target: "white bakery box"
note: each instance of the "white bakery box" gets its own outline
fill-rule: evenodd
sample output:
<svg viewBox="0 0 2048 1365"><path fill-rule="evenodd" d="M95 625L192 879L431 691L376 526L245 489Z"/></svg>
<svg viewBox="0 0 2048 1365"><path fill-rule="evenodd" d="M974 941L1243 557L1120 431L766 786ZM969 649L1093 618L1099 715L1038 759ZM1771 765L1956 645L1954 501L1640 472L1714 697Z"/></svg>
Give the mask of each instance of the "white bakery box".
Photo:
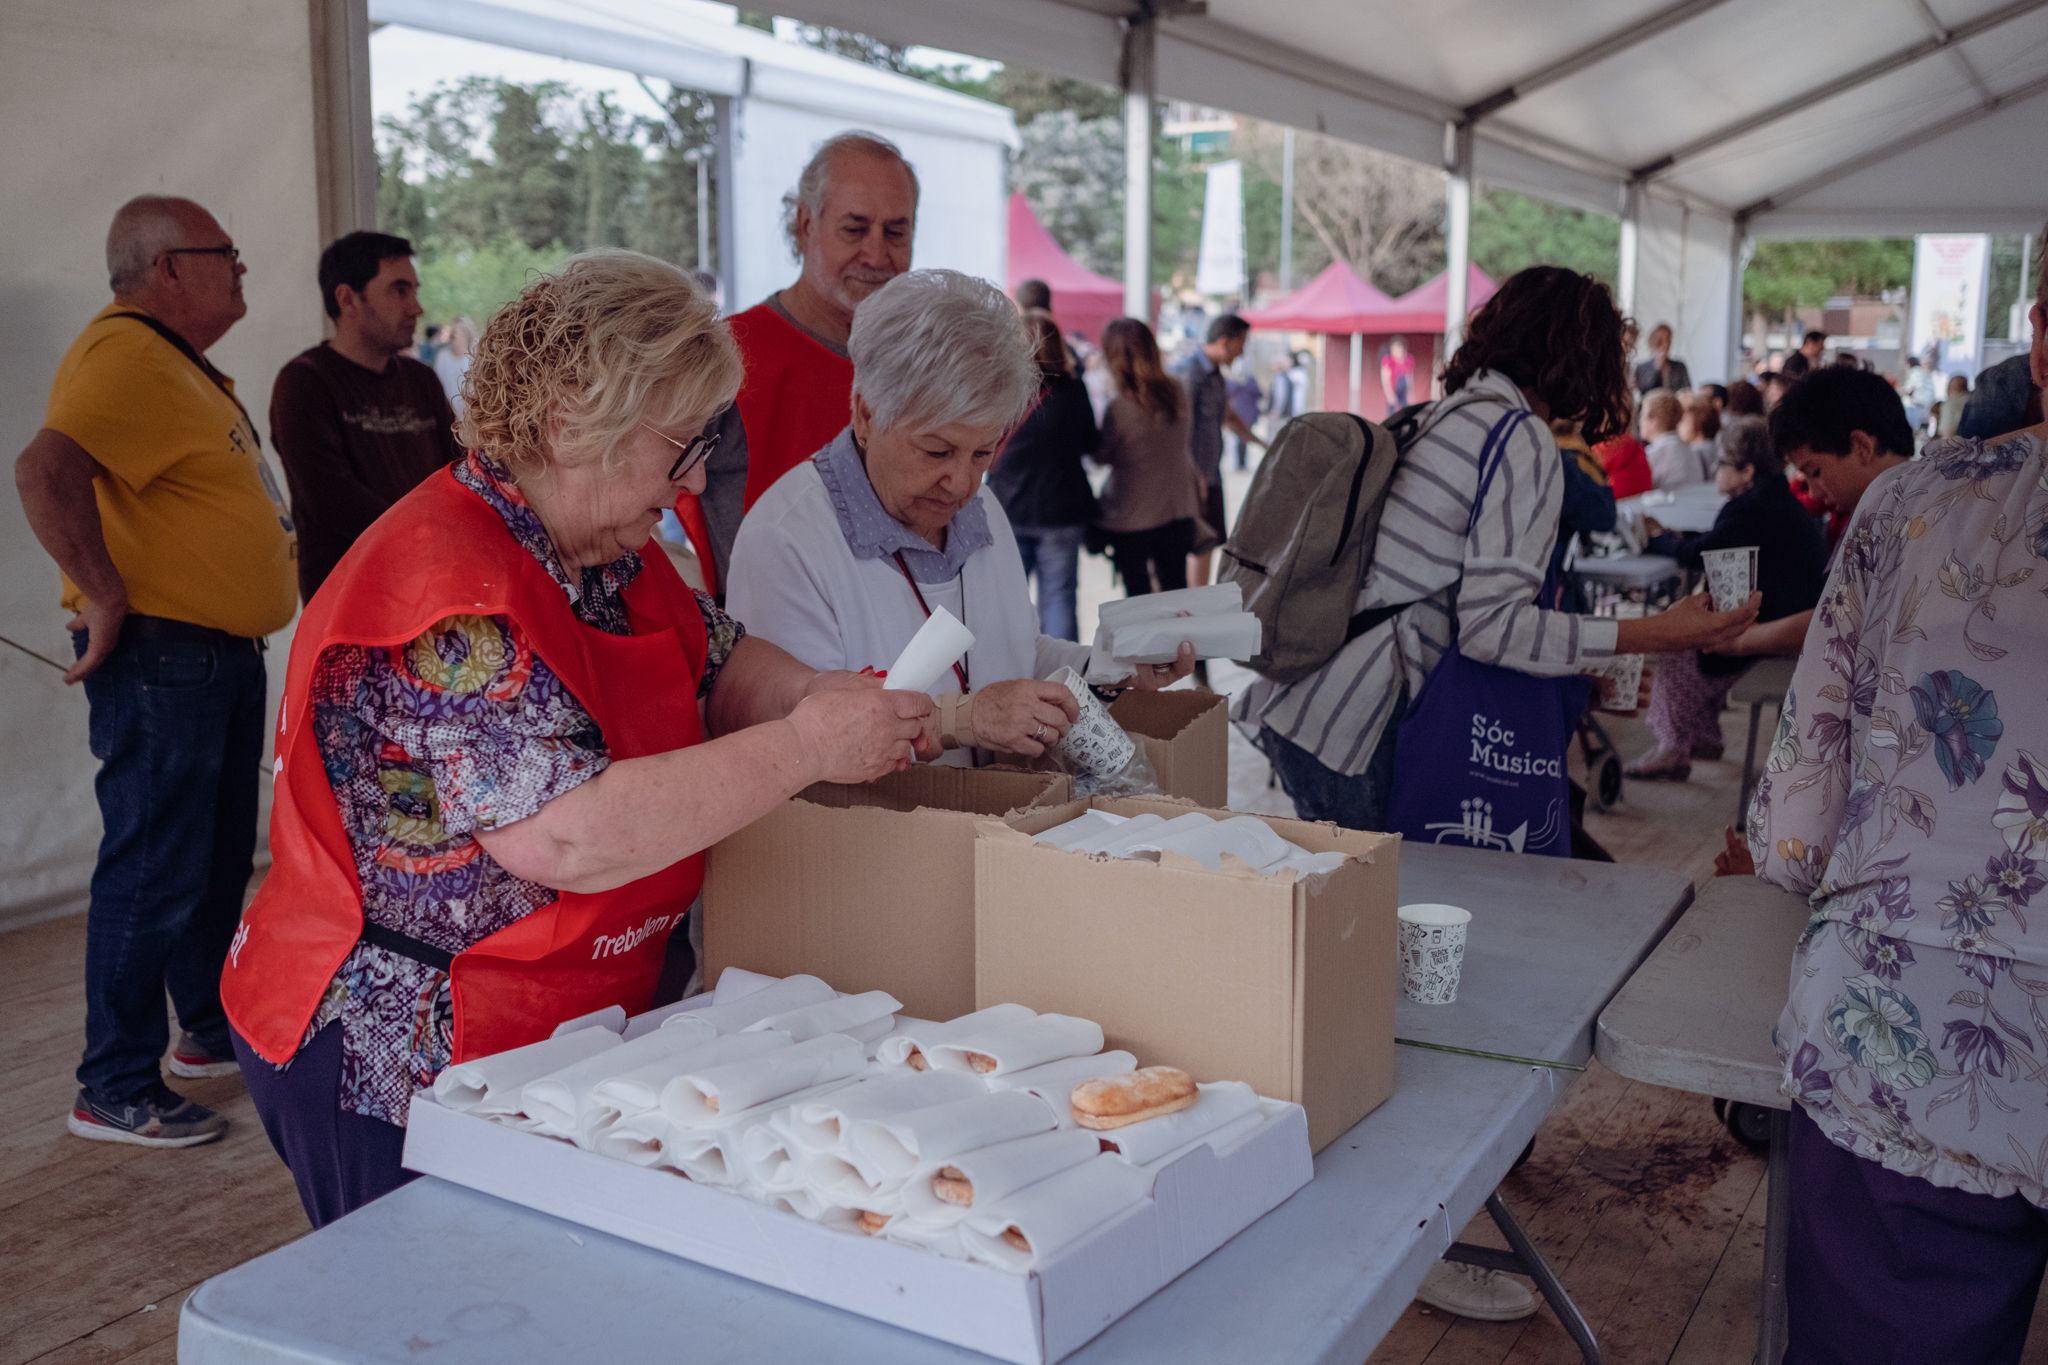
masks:
<svg viewBox="0 0 2048 1365"><path fill-rule="evenodd" d="M829 1305L1023 1365L1049 1365L1069 1355L1309 1182L1312 1173L1304 1111L1297 1105L1262 1100L1266 1121L1217 1149L1202 1144L1157 1171L1152 1196L1023 1275L833 1228L683 1178L676 1172L618 1161L555 1139L443 1107L428 1093L412 1100L403 1160L405 1167Z"/></svg>

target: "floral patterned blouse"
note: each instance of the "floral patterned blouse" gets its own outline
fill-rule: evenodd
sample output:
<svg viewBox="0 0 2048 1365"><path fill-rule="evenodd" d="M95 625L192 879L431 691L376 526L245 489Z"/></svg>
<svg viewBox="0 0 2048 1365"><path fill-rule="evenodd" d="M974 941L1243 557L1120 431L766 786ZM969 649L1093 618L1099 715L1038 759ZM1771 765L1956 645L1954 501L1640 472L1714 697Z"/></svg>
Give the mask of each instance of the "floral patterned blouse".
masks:
<svg viewBox="0 0 2048 1365"><path fill-rule="evenodd" d="M1782 1087L1838 1145L1889 1169L1950 1188L2048 1205L2048 819L2048 446L2037 432L1989 442L1947 438L1873 484L1846 534L1791 688L1766 773L1749 813L1748 841L1762 878L1809 897L1814 912L1794 955L1788 1000L1776 1033L1787 1067Z"/></svg>
<svg viewBox="0 0 2048 1365"><path fill-rule="evenodd" d="M323 653L310 690L316 738L354 855L367 920L454 953L555 900L557 891L510 874L484 851L475 833L514 823L603 771L610 760L597 724L506 616L456 616L441 621L407 644L390 648L336 646ZM402 1125L412 1093L429 1085L451 1056L453 1019L448 975L379 946L359 942L336 972L306 1037L334 1022L342 1028L341 1104L345 1110ZM483 497L560 587L580 621L615 635L631 633L622 595L643 567L636 553L569 577L539 519L499 465L472 452L453 476ZM709 639L707 663L696 693L705 698L744 629L698 593Z"/></svg>

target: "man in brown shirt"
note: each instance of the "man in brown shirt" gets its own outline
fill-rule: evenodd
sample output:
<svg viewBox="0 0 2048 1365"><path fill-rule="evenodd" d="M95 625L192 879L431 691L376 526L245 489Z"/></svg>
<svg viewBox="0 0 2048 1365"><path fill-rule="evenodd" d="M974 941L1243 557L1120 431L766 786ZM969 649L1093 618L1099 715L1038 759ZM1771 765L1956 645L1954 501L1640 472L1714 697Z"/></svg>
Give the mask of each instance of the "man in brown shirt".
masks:
<svg viewBox="0 0 2048 1365"><path fill-rule="evenodd" d="M324 307L336 326L333 339L302 352L283 367L273 387L270 415L272 435L286 474L300 545L298 568L301 597L309 600L356 538L392 504L460 453L453 434L454 413L432 368L399 353L410 346L421 310L411 245L405 238L367 231L351 233L332 243L322 255L318 272Z"/></svg>

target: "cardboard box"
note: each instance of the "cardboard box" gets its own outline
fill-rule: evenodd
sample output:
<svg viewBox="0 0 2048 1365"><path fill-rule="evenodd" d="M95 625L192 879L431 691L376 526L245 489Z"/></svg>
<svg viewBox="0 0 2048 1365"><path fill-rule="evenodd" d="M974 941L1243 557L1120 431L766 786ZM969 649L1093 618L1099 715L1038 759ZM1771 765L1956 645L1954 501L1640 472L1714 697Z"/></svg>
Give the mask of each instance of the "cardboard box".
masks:
<svg viewBox="0 0 2048 1365"><path fill-rule="evenodd" d="M1155 692L1132 689L1110 707L1110 715L1139 743L1158 780L1160 792L1206 807L1222 807L1228 803L1227 718L1228 699L1209 691L1184 689Z"/></svg>
<svg viewBox="0 0 2048 1365"><path fill-rule="evenodd" d="M1095 858L1033 843L1033 837L1094 807L1125 815L1186 813L1189 804L1153 798L1070 803L1006 823L983 822L976 843L977 1001L1026 1001L1039 1011L1075 1014L1101 1023L1111 1048L1129 1049L1145 1064L1179 1065L1201 1080L1242 1079L1260 1093L1304 1105L1313 1149L1320 1150L1386 1099L1393 1082L1399 837L1271 817L1267 822L1284 837L1313 852L1339 850L1351 856L1341 868L1308 885L1289 873L1267 878L1231 860L1221 872L1170 852L1155 860Z"/></svg>
<svg viewBox="0 0 2048 1365"><path fill-rule="evenodd" d="M1017 817L1035 804L1068 800L1072 783L1062 774L1005 769L921 765L865 786L816 785L711 849L704 892L706 981L734 965L778 977L801 972L818 975L846 993L888 989L914 1018L950 1019L974 1009L974 838L978 821Z"/></svg>
<svg viewBox="0 0 2048 1365"><path fill-rule="evenodd" d="M650 1247L1021 1365L1051 1365L1073 1352L1307 1183L1313 1175L1300 1108L1268 1102L1267 1119L1220 1152L1200 1146L1159 1171L1151 1197L1029 1273L1015 1274L825 1227L655 1169L613 1160L562 1142L445 1108L423 1093L411 1102L403 1160L404 1166Z"/></svg>

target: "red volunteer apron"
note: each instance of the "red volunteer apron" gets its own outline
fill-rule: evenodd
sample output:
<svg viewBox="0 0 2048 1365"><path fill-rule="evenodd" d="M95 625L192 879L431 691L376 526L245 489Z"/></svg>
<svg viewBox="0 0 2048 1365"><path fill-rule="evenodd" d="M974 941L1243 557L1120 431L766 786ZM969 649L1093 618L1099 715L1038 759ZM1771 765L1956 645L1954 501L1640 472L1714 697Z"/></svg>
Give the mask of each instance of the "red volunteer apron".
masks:
<svg viewBox="0 0 2048 1365"><path fill-rule="evenodd" d="M745 377L736 402L747 436L748 464L743 507L748 510L772 484L825 446L850 422L851 360L825 346L764 302L729 320L744 361ZM696 495L683 493L675 508L704 568L709 590L719 592L708 524Z"/></svg>
<svg viewBox="0 0 2048 1365"><path fill-rule="evenodd" d="M236 933L222 980L222 999L234 1027L264 1059L281 1065L295 1054L332 976L365 931L356 867L310 721L310 686L317 659L332 645L383 647L404 643L450 615L508 615L599 725L612 759L627 759L694 745L704 738L695 694L709 648L697 603L664 555L651 552L624 598L635 635L613 636L577 620L556 581L513 539L497 512L446 470L428 479L376 522L342 560L298 621L280 713L271 844L274 864ZM608 892L560 894L556 901L465 947L452 958L453 1060L462 1061L545 1038L561 1021L615 1004L635 1013L650 1003L667 942L702 884L702 855Z"/></svg>

